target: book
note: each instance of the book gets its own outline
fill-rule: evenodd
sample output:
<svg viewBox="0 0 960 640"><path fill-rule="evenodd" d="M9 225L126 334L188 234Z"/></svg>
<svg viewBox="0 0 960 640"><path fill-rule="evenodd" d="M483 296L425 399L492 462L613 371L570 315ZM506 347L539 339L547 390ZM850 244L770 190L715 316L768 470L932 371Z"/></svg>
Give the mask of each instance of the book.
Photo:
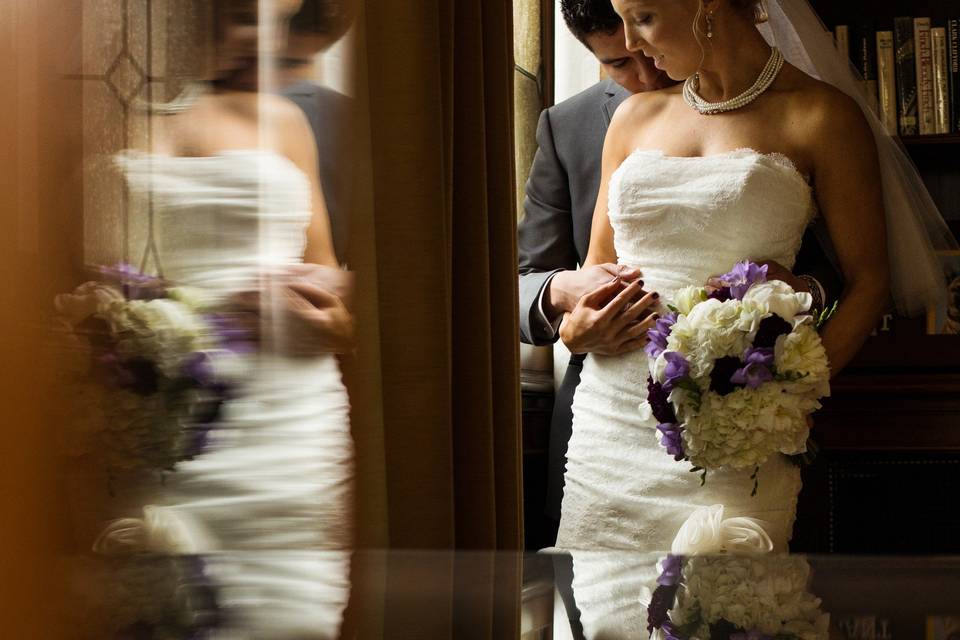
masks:
<svg viewBox="0 0 960 640"><path fill-rule="evenodd" d="M899 132L901 136L917 135L917 84L915 60L915 49L913 19L909 17L895 17L894 22L894 29L896 84L898 100L899 126Z"/></svg>
<svg viewBox="0 0 960 640"><path fill-rule="evenodd" d="M931 32L932 66L933 86L933 101L935 133L941 134L950 133L950 118L947 41L945 27L932 27Z"/></svg>
<svg viewBox="0 0 960 640"><path fill-rule="evenodd" d="M917 94L917 110L918 126L920 135L927 135L935 133L935 125L933 95L933 79L931 37L930 31L931 21L929 17L916 17L914 21L914 29Z"/></svg>
<svg viewBox="0 0 960 640"><path fill-rule="evenodd" d="M836 25L834 33L835 43L837 50L843 54L845 58L849 59L850 55L849 38L849 29L848 25Z"/></svg>
<svg viewBox="0 0 960 640"><path fill-rule="evenodd" d="M950 90L949 100L951 111L951 132L960 132L960 18L952 18L947 21L947 31L949 64L948 71Z"/></svg>
<svg viewBox="0 0 960 640"><path fill-rule="evenodd" d="M874 112L878 113L878 90L876 60L875 27L871 22L863 22L855 26L853 37L853 62L861 76L863 84L863 90L868 104Z"/></svg>
<svg viewBox="0 0 960 640"><path fill-rule="evenodd" d="M887 132L891 135L896 135L898 130L897 117L897 101L895 77L895 54L892 31L881 30L876 32L876 50L879 115Z"/></svg>

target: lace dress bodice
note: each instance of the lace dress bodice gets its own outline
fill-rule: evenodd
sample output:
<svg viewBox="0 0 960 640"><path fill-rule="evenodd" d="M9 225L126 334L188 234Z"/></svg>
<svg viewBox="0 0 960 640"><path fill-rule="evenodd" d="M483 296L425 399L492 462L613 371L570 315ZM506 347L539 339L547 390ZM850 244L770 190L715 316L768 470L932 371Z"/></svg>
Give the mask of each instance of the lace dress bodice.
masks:
<svg viewBox="0 0 960 640"><path fill-rule="evenodd" d="M660 151L637 150L627 157L611 177L609 189L609 219L614 231L615 245L619 262L641 268L647 290L655 290L668 299L675 289L692 284L703 284L710 276L725 273L740 259L772 260L792 268L805 229L815 212L810 186L787 157L779 154L762 154L746 148L727 153L703 157L664 156Z"/></svg>

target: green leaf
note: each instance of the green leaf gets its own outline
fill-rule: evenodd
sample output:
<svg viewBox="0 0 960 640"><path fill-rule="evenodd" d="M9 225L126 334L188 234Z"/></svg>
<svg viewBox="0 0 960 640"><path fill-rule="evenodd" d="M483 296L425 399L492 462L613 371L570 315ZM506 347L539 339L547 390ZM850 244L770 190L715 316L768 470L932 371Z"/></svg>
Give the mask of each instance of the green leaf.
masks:
<svg viewBox="0 0 960 640"><path fill-rule="evenodd" d="M816 328L819 330L822 325L836 312L838 305L838 301L834 301L833 305L823 310L820 315L816 322Z"/></svg>
<svg viewBox="0 0 960 640"><path fill-rule="evenodd" d="M671 304L666 304L667 308L672 312L676 313L680 313L678 308L677 308Z"/></svg>

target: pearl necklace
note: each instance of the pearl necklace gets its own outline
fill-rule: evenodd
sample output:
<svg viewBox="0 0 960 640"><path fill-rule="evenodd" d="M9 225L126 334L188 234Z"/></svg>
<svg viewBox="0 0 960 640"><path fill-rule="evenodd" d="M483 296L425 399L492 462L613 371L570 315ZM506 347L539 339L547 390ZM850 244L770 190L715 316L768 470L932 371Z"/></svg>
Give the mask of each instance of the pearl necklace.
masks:
<svg viewBox="0 0 960 640"><path fill-rule="evenodd" d="M772 47L771 55L756 81L751 87L742 93L730 99L721 102L713 103L706 101L698 94L699 86L699 74L695 74L685 80L683 87L683 98L686 103L703 115L711 115L740 108L752 102L770 87L784 64L784 59L778 48Z"/></svg>

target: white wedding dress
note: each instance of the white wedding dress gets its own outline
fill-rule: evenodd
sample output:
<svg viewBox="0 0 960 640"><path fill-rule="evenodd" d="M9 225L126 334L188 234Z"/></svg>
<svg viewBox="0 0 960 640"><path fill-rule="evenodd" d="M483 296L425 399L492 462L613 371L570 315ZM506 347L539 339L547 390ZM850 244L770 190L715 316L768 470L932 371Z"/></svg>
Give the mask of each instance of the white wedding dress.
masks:
<svg viewBox="0 0 960 640"><path fill-rule="evenodd" d="M643 419L639 406L645 400L648 365L644 350L621 356L588 355L573 403L573 427L568 449L563 503L557 546L562 549L622 549L638 552L667 551L679 529L696 507L723 504L727 517L746 516L761 520L777 551L786 551L794 520L797 497L801 485L799 469L782 455L771 459L759 469L759 493L751 498L751 471L711 471L704 487L688 463L676 462L660 444L655 418ZM743 149L706 157L671 157L656 151L638 150L631 154L612 175L609 188L609 216L619 262L641 269L646 290L659 292L663 301L668 301L679 287L705 283L710 276L725 273L739 260L774 260L791 269L806 227L816 213L810 185L785 156Z"/></svg>
<svg viewBox="0 0 960 640"><path fill-rule="evenodd" d="M242 371L202 454L178 465L157 490L152 511L159 515L154 526L168 527L176 550L202 554L217 587L225 621L214 638L336 638L349 594L349 551L352 529L353 446L349 426L349 404L334 355L288 357L268 348L241 357ZM204 157L177 157L128 151L117 157L135 198L152 197L157 238L165 278L177 285L192 287L208 302L219 302L236 293L261 290L262 276L301 262L311 213L309 180L291 161L271 151L237 150ZM283 334L282 313L271 314L264 303L263 327Z"/></svg>

